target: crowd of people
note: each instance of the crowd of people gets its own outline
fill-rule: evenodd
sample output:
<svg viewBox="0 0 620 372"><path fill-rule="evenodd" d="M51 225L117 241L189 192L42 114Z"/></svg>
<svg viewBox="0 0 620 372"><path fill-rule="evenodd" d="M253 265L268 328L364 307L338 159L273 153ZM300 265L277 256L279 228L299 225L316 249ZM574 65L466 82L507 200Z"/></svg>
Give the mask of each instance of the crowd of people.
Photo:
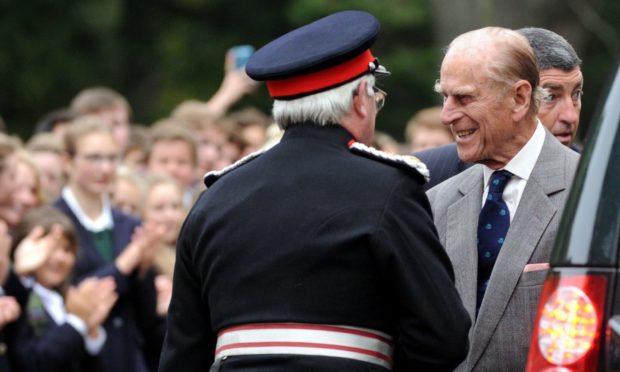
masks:
<svg viewBox="0 0 620 372"><path fill-rule="evenodd" d="M0 299L0 320L3 340L0 344L0 371L153 371L157 368L171 294L176 242L181 225L191 205L205 188L201 178L206 172L226 167L244 156L276 141L281 132L272 127L270 118L251 106L231 113L229 108L244 95L253 92L258 84L234 66L228 54L225 63L225 75L220 88L208 101L189 100L178 105L169 116L147 126L131 124L131 106L125 97L108 87L91 87L79 92L65 107L43 115L31 137L25 142L9 133L0 133L0 177L2 181L0 200L0 261L4 294Z"/></svg>
<svg viewBox="0 0 620 372"><path fill-rule="evenodd" d="M107 87L89 87L80 92L65 107L42 115L28 141L0 132L2 189L5 195L0 203L0 234L3 243L2 262L8 289L0 300L0 320L5 338L0 354L6 370L33 371L43 368L47 371L143 371L156 370L165 329L165 319L171 297L176 244L179 231L188 211L205 187L202 178L207 172L225 168L247 155L272 146L279 141L283 131L257 108L249 107L230 112L230 107L243 96L256 90L258 84L235 66L230 52L225 59L225 76L219 89L208 101L190 100L180 103L169 115L147 126L131 123L131 106L123 95ZM386 134L378 134L374 145L392 153L410 151Z"/></svg>
<svg viewBox="0 0 620 372"><path fill-rule="evenodd" d="M508 350L506 343L526 350L539 289L519 289L512 293L523 274L536 275L538 285L545 269L560 213L543 213L545 204L550 211L561 211L578 156L573 143L578 124L583 81L579 68L581 61L562 37L542 29L482 29L461 36L450 45L435 89L445 98L443 107L432 107L414 114L406 126L403 145L384 133L375 132L375 116L385 101L385 93L375 86L375 77L389 74L368 49L377 37L378 23L366 12L343 12L321 20L327 31L311 24L295 35L276 40L281 45L260 50L251 58L248 73L234 65L233 55L227 53L221 88L208 101L182 101L168 116L148 125L131 124L131 106L124 96L105 86L81 90L66 107L44 115L27 141L0 133L0 371L156 371L205 369L241 352L220 333L244 332L236 326L290 322L306 328L311 323L338 334L353 326L367 334L380 335L391 345L377 360L315 351L320 356L356 360L299 362L299 360L242 358L233 368L263 365L261 370L321 370L326 364L345 370L361 368L358 362L405 370L422 367L467 370L501 367L509 371L524 369L525 358ZM508 183L505 204L499 190L499 208L507 215L499 246L481 246L486 234L478 226L457 223L465 212L476 222L487 197L494 198L489 182ZM229 111L240 98L258 88L255 79L265 81L274 101L274 120L254 108ZM307 48L301 56L294 45L337 27L349 30L364 40L351 47L351 37L330 34L325 43ZM479 50L481 58L506 49L490 76L473 74L473 66L487 66L467 50ZM560 188L533 190L535 185L553 184L552 169L566 169ZM541 224L532 230L528 225L529 209L538 209ZM562 49L567 53L561 65L543 51ZM515 253L525 234L535 240L527 252ZM348 59L325 54L326 43L337 56L340 49L349 50ZM416 154L429 166L397 154ZM451 178L427 193L429 169L432 186ZM471 193L473 202L465 205L461 198ZM502 96L493 105L484 101L490 97ZM290 60L288 65L279 65L274 57ZM272 332L290 332L290 328L278 326ZM327 76L340 67L337 81ZM524 160L522 148L536 155Z"/></svg>

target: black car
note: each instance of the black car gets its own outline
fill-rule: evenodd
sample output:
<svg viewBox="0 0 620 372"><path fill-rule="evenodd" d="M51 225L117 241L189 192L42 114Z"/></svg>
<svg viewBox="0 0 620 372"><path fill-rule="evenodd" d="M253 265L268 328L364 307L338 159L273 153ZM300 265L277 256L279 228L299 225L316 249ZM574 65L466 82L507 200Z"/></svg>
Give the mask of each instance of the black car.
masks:
<svg viewBox="0 0 620 372"><path fill-rule="evenodd" d="M620 371L620 231L620 64L608 95L603 106L599 107L598 119L592 125L567 203L550 262L551 267L543 288L529 353L527 371Z"/></svg>

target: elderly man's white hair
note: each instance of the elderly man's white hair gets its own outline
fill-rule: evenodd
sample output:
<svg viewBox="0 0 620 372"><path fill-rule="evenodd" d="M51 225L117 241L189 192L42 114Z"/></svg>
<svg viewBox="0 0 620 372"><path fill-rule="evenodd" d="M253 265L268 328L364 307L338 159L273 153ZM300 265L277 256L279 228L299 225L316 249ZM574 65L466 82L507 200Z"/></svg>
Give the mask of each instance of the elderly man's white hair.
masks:
<svg viewBox="0 0 620 372"><path fill-rule="evenodd" d="M352 107L353 92L363 80L367 81L367 93L370 97L374 95L373 89L375 82L375 77L370 73L348 83L326 91L291 100L274 100L272 113L275 120L283 130L293 124L307 122L311 122L322 126L339 124L342 118L349 113Z"/></svg>

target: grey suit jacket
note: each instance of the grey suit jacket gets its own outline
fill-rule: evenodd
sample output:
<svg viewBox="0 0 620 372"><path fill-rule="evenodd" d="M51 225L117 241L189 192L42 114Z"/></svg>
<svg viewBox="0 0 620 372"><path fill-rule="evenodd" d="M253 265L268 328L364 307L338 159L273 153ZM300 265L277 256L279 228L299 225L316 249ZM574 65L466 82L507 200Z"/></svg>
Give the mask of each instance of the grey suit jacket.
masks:
<svg viewBox="0 0 620 372"><path fill-rule="evenodd" d="M491 275L489 284L477 318L469 334L470 350L466 360L459 366L458 371L524 371L534 322L541 290L547 270L523 272L527 263L548 263L567 195L577 166L579 155L556 140L550 133L546 132L544 145L526 186L505 240ZM481 165L476 165L431 189L428 193L440 239L453 263L456 287L471 318L475 319L477 274L477 223L482 204L483 184L483 171Z"/></svg>

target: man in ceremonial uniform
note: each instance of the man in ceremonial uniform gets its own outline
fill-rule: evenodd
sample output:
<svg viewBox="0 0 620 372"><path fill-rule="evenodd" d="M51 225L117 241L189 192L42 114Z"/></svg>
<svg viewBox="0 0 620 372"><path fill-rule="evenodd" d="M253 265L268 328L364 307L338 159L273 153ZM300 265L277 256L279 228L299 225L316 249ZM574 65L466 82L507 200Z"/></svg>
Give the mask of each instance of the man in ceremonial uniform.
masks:
<svg viewBox="0 0 620 372"><path fill-rule="evenodd" d="M168 317L168 331L161 360L160 371L202 371L210 365L212 371L319 371L452 370L465 358L470 320L454 287L452 267L438 239L423 188L426 170L416 159L385 154L366 146L373 140L376 114L382 106L386 94L375 86L375 76L389 74L368 49L378 37L379 23L374 16L357 10L333 14L282 36L257 51L246 66L248 75L265 82L274 101L273 116L286 133L280 143L269 150L246 157L227 169L207 174L205 181L207 188L189 214L179 238L172 299Z"/></svg>

